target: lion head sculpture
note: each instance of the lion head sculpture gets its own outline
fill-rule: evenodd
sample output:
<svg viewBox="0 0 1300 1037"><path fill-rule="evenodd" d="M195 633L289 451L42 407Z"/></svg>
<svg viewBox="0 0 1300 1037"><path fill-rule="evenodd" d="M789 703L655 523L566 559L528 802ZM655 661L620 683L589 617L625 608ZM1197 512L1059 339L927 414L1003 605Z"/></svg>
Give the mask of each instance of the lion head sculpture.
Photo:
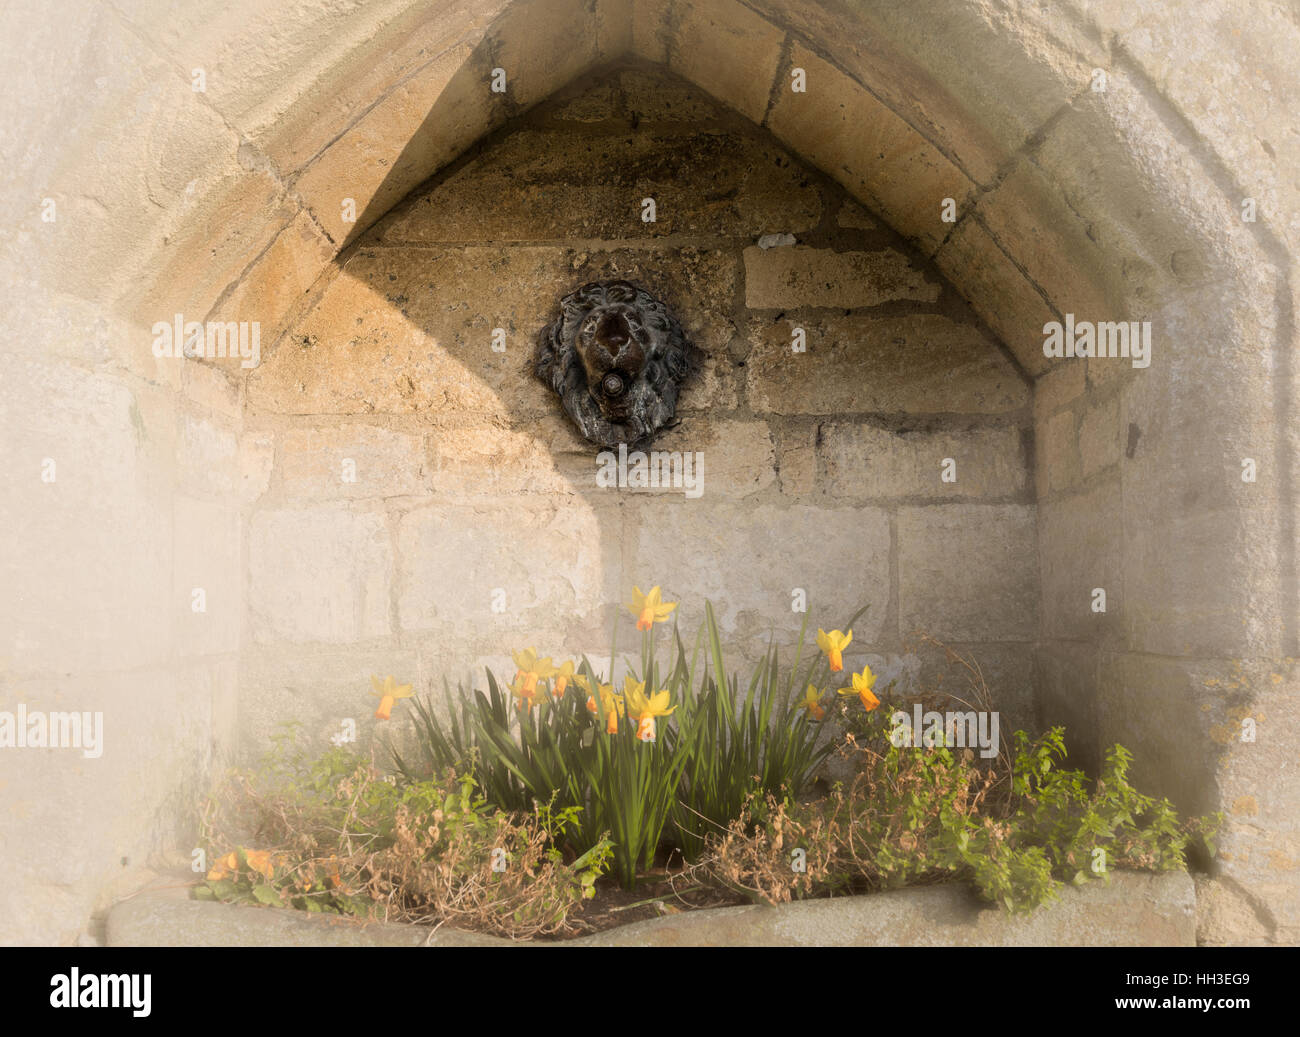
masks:
<svg viewBox="0 0 1300 1037"><path fill-rule="evenodd" d="M645 290L624 280L586 283L562 299L560 316L540 332L535 374L559 395L563 408L589 441L607 447L644 441L672 420L680 386L690 370L693 348L664 304Z"/></svg>

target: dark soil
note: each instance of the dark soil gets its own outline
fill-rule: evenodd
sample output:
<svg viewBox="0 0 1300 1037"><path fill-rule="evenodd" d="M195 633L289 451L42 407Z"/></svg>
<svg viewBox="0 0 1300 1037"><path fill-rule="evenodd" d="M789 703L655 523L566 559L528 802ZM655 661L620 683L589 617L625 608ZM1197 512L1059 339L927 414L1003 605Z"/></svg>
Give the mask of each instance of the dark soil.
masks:
<svg viewBox="0 0 1300 1037"><path fill-rule="evenodd" d="M614 880L605 877L596 882L594 897L569 911L568 920L572 930L562 935L537 939L563 940L608 930L632 923L691 910L740 905L749 902L741 897L716 889L703 889L679 870L658 869L640 877L634 890L625 890Z"/></svg>

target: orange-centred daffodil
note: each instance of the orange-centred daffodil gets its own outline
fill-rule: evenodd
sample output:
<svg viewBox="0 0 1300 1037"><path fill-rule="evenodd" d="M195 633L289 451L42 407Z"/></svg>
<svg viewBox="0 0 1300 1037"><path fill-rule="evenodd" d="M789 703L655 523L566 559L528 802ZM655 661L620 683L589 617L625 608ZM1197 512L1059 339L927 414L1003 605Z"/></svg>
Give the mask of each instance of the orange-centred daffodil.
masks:
<svg viewBox="0 0 1300 1037"><path fill-rule="evenodd" d="M374 690L372 696L380 698L380 704L374 715L378 719L386 720L390 718L391 710L396 700L400 698L410 697L412 693L412 684L397 685L395 678L391 674L381 683L376 675L371 675L371 679Z"/></svg>
<svg viewBox="0 0 1300 1037"><path fill-rule="evenodd" d="M819 628L817 636L818 647L828 656L831 672L841 672L843 668L842 652L852 641L852 630L846 634L839 630L833 630L829 634Z"/></svg>
<svg viewBox="0 0 1300 1037"><path fill-rule="evenodd" d="M511 687L512 692L521 700L519 704L520 708L531 708L533 697L535 696L539 679L549 678L557 672L549 656L539 659L533 647L519 652L512 653L512 657L518 669Z"/></svg>
<svg viewBox="0 0 1300 1037"><path fill-rule="evenodd" d="M642 741L651 742L656 740L655 717L668 716L675 710L676 706L669 707L670 693L667 689L646 696L644 690L645 686L644 682L636 681L629 676L625 677L624 692L629 717L635 718L638 723L636 737Z"/></svg>
<svg viewBox="0 0 1300 1037"><path fill-rule="evenodd" d="M814 685L809 684L806 690L805 697L801 705L806 708L809 714L816 719L820 720L825 717L825 709L820 705L821 695Z"/></svg>
<svg viewBox="0 0 1300 1037"><path fill-rule="evenodd" d="M597 688L600 696L600 706L597 705L596 696L592 691L590 681L583 675L575 675L573 679L580 688L588 693L586 708L594 714L598 714L602 708L606 715L606 733L613 734L617 733L618 719L626 710L623 696L614 693L612 684L598 684Z"/></svg>
<svg viewBox="0 0 1300 1037"><path fill-rule="evenodd" d="M568 681L575 676L575 666L573 660L567 660L556 669L554 675L554 682L552 688L552 698L558 701L563 695L566 689Z"/></svg>
<svg viewBox="0 0 1300 1037"><path fill-rule="evenodd" d="M676 602L662 602L660 586L655 585L648 594L642 594L638 587L634 587L633 601L626 606L637 619L636 626L639 631L649 631L655 622L663 622L675 608Z"/></svg>
<svg viewBox="0 0 1300 1037"><path fill-rule="evenodd" d="M865 665L861 674L852 674L852 687L840 689L838 695L857 695L866 711L872 711L880 704L880 700L875 696L872 689L878 677Z"/></svg>

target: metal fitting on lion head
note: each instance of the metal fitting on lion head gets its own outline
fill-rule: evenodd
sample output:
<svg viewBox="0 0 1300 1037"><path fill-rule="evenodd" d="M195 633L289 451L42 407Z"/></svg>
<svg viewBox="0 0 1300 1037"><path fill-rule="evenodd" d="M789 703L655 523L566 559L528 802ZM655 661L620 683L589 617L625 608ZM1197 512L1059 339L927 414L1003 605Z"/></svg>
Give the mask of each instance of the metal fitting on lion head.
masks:
<svg viewBox="0 0 1300 1037"><path fill-rule="evenodd" d="M692 349L680 326L662 302L643 289L625 280L589 282L563 298L559 317L540 332L536 365L537 376L559 395L563 408L589 441L605 447L637 443L654 434L673 418L680 385L689 372Z"/></svg>

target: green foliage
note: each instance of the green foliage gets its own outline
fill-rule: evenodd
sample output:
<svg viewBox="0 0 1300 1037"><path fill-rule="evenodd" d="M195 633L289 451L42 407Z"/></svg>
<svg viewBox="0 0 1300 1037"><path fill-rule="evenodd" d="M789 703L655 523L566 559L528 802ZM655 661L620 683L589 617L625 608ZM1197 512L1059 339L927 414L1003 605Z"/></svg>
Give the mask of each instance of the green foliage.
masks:
<svg viewBox="0 0 1300 1037"><path fill-rule="evenodd" d="M1180 822L1170 802L1141 794L1127 782L1130 754L1118 744L1109 752L1101 776L1091 783L1081 771L1058 767L1065 750L1063 729L1055 728L1036 741L1017 731L1015 757L1009 773L977 762L971 752L941 746L918 748L866 744L854 751L861 769L849 790L839 787L824 801L803 805L769 796L756 807L761 829L752 837L736 825L718 845L708 870L722 884L768 902L851 889L890 888L948 878L969 881L983 897L1013 912L1027 912L1055 898L1063 882L1107 881L1116 866L1160 871L1184 867L1189 841L1200 837L1210 849L1220 815ZM768 848L802 847L808 861L805 873L792 872L787 857ZM883 741L883 717L876 722L877 742Z"/></svg>
<svg viewBox="0 0 1300 1037"><path fill-rule="evenodd" d="M799 795L835 746L829 739L817 746L821 726L796 705L794 692L825 670L826 660L818 654L808 663L802 683L796 684L808 625L805 617L786 684L781 686L779 653L773 645L755 670L739 706L739 685L733 675L721 690L714 676L727 673L712 605L706 602L707 669L697 684L692 664L685 679L679 682L683 712L692 719L693 738L687 743L688 755L672 813L673 839L689 861L699 858L709 837L726 831L728 825L742 815L752 795ZM844 626L849 629L861 611ZM679 658L685 659L679 642Z"/></svg>
<svg viewBox="0 0 1300 1037"><path fill-rule="evenodd" d="M582 807L581 818L569 837L576 850L583 853L608 835L614 841L614 871L626 888L632 888L638 874L650 869L661 843L677 845L690 860L699 855L708 836L724 831L754 791L799 794L834 746L817 744L820 727L791 701L807 628L806 618L787 683L782 687L778 652L772 647L754 672L740 705L737 677L718 682L727 671L712 606L706 603L706 621L689 656L675 624L670 635L670 666L656 660L654 629L642 633L639 659L627 665L632 678L643 682L647 691L668 690L675 715L658 720L658 736L650 742L638 739L636 718L624 717L613 734L606 731L607 709L602 697L593 695L594 713L585 704L583 695L569 692L557 700L540 692L532 709L513 710L495 675L486 673L487 695L479 691L451 706L451 721L443 726L428 703L412 700L425 771L419 772L391 747L397 768L409 780L445 767L475 776L490 803L516 811L541 803ZM600 680L585 656L577 670L593 689ZM825 660L817 657L807 664L805 678L825 669Z"/></svg>

